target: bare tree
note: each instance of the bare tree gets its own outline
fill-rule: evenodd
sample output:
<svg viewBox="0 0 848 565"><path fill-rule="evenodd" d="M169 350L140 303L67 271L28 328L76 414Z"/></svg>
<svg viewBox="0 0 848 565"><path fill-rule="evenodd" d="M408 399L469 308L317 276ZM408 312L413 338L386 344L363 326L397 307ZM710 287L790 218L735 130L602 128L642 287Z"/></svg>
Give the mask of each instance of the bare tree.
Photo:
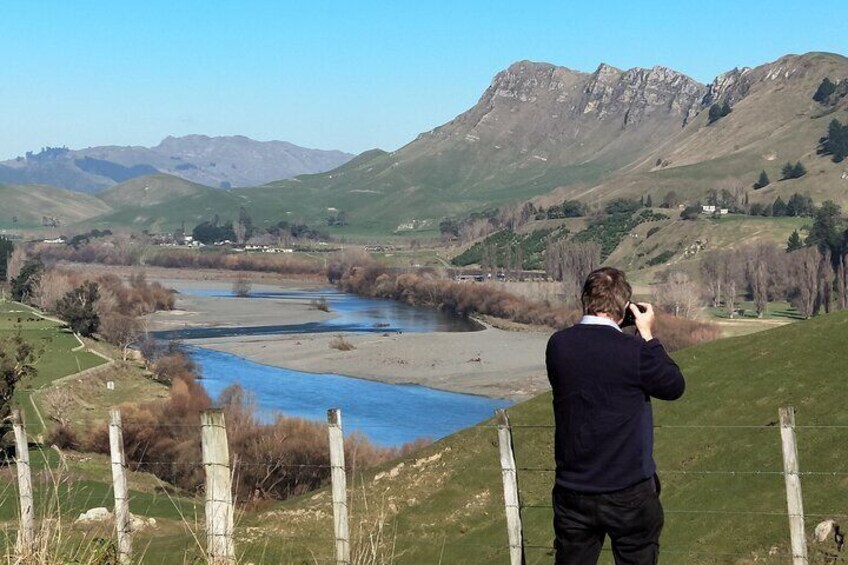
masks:
<svg viewBox="0 0 848 565"><path fill-rule="evenodd" d="M232 291L235 296L240 297L249 297L252 289L252 284L248 278L243 275L238 275L234 281Z"/></svg>
<svg viewBox="0 0 848 565"><path fill-rule="evenodd" d="M112 312L102 318L100 332L103 337L111 343L121 348L123 361L126 361L128 356L129 348L140 339L144 332L144 327L140 320L134 317L124 315L116 312Z"/></svg>
<svg viewBox="0 0 848 565"><path fill-rule="evenodd" d="M71 393L65 387L51 387L46 391L42 397L47 404L50 411L48 416L63 427L67 427L70 421L70 414L72 407L76 402Z"/></svg>
<svg viewBox="0 0 848 565"><path fill-rule="evenodd" d="M729 258L727 253L721 253L716 250L705 255L701 263L700 267L703 280L709 298L714 308L718 308L722 303L722 292L726 285L725 277L727 272L723 265Z"/></svg>
<svg viewBox="0 0 848 565"><path fill-rule="evenodd" d="M844 254L840 259L838 266L836 275L837 279L836 281L838 304L839 309L844 309L848 308L848 268L846 268L846 262L848 262L848 254Z"/></svg>
<svg viewBox="0 0 848 565"><path fill-rule="evenodd" d="M755 309L758 317L762 318L767 312L770 286L774 280L770 262L776 255L774 246L765 244L758 244L745 249L745 278L755 304Z"/></svg>
<svg viewBox="0 0 848 565"><path fill-rule="evenodd" d="M819 287L817 305L816 311L822 306L826 313L830 313L833 296L833 285L835 277L835 273L833 269L830 250L826 249L821 255L819 267L819 277L818 275Z"/></svg>
<svg viewBox="0 0 848 565"><path fill-rule="evenodd" d="M21 270L26 262L27 256L24 250L19 246L16 245L8 259L7 266L7 281L11 282L15 278L19 275Z"/></svg>
<svg viewBox="0 0 848 565"><path fill-rule="evenodd" d="M740 251L729 251L724 253L719 266L719 275L724 282L724 289L722 293L725 310L730 318L734 318L736 313L737 305L738 292L743 276L743 265Z"/></svg>
<svg viewBox="0 0 848 565"><path fill-rule="evenodd" d="M546 268L552 277L562 282L566 302L571 305L576 305L580 303L583 284L587 276L601 265L601 246L594 242L579 242L559 241L550 244L546 250Z"/></svg>
<svg viewBox="0 0 848 565"><path fill-rule="evenodd" d="M821 255L817 248L811 247L794 251L789 254L792 277L794 284L794 288L791 294L790 301L805 318L810 318L815 312L819 286L818 281Z"/></svg>
<svg viewBox="0 0 848 565"><path fill-rule="evenodd" d="M700 302L699 298L700 294L698 286L684 271L671 271L665 281L654 288L654 296L656 304L664 310L678 317L693 318Z"/></svg>

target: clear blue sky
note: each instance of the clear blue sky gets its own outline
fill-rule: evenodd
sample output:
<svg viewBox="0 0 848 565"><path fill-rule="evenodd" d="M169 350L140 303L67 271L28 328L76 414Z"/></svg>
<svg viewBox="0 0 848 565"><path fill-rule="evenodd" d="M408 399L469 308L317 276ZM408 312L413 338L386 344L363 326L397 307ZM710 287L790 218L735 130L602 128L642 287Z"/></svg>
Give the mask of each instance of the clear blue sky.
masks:
<svg viewBox="0 0 848 565"><path fill-rule="evenodd" d="M620 67L666 65L704 82L735 66L754 66L790 53L833 51L848 55L848 2L828 2L813 10L807 2L746 0L702 2L648 0L513 2L465 0L329 1L174 0L118 1L4 0L0 6L0 158L8 158L45 145L66 145L73 148L107 144L153 145L167 135L202 133L211 135L242 134L261 140L284 139L301 145L358 152L373 147L393 150L472 106L497 72L517 60L532 59L592 72L601 61Z"/></svg>

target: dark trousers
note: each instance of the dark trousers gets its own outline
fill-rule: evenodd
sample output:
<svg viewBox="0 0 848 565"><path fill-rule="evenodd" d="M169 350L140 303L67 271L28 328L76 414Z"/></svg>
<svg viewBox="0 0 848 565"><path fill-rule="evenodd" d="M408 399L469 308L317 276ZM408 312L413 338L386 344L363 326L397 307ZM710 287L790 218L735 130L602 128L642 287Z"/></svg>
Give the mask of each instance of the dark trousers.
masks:
<svg viewBox="0 0 848 565"><path fill-rule="evenodd" d="M556 485L553 491L554 522L556 558L555 563L559 565L593 565L597 563L606 534L610 537L616 565L654 565L658 562L659 550L659 540L664 521L663 511L659 498L659 482L654 479L649 479L625 489L608 493L581 493Z"/></svg>

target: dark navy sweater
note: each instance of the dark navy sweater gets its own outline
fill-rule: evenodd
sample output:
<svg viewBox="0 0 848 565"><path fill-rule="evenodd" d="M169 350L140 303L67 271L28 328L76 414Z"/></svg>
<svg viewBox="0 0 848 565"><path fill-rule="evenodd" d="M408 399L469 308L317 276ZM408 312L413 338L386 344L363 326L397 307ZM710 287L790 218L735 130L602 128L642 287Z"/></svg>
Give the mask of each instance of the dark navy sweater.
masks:
<svg viewBox="0 0 848 565"><path fill-rule="evenodd" d="M674 401L684 393L685 381L679 369L658 340L643 341L640 337L622 333L610 326L579 324L555 333L549 340L546 353L547 372L552 389L556 429L555 436L556 482L566 488L583 492L608 492L628 487L652 476L656 469L653 457L653 421L650 397Z"/></svg>

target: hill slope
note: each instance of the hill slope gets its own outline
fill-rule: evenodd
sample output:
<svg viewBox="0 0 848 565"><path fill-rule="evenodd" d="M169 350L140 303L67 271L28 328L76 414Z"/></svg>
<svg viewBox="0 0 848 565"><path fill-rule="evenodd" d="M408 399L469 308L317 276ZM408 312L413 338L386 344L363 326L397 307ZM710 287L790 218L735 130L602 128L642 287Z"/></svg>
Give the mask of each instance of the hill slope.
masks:
<svg viewBox="0 0 848 565"><path fill-rule="evenodd" d="M777 414L779 406L796 405L801 471L822 472L802 477L808 536L823 517L844 514L848 504L846 484L848 449L838 428L802 426L847 426L848 420L841 397L843 361L838 353L848 338L848 313L843 312L757 334L714 342L674 354L687 379L687 394L675 403L655 402L656 428L656 456L664 486L662 499L667 512L662 552L666 563L787 563L788 533ZM413 458L353 480L353 524L382 514L385 551L394 543L395 563L507 563L508 555L496 434L492 427L480 425L440 441ZM551 563L551 512L548 507L552 482L552 422L550 393L510 409L519 476L528 563ZM280 534L317 535L330 527L329 498L326 492L287 503L274 514ZM319 547L301 547L305 558ZM603 563L612 562L605 551Z"/></svg>
<svg viewBox="0 0 848 565"><path fill-rule="evenodd" d="M74 224L111 211L110 205L92 196L41 185L14 185L0 184L0 200L2 207L0 214L0 229L20 229L42 227L42 217L54 218L62 225Z"/></svg>
<svg viewBox="0 0 848 565"><path fill-rule="evenodd" d="M809 191L817 200L827 197L845 201L848 185L841 177L842 167L815 153L820 139L833 117L848 121L848 98L829 108L811 100L824 77L848 77L848 59L839 55L815 53L801 56L791 55L753 69L736 69L722 75L707 87L669 68L618 70L603 64L593 73L583 73L543 63L519 62L498 74L475 106L446 124L425 133L398 151L358 159L356 166L272 184L268 188L310 203L299 212L332 207L346 210L351 222L389 229L413 219L437 222L443 217L556 191L560 198L582 198L590 202L650 193L657 199L673 188L684 198L698 199L710 189L749 189L763 168L775 182L784 162L801 160L811 173L801 180L776 183L751 198L774 199L776 192ZM706 110L714 103L728 101L733 113L709 125Z"/></svg>

